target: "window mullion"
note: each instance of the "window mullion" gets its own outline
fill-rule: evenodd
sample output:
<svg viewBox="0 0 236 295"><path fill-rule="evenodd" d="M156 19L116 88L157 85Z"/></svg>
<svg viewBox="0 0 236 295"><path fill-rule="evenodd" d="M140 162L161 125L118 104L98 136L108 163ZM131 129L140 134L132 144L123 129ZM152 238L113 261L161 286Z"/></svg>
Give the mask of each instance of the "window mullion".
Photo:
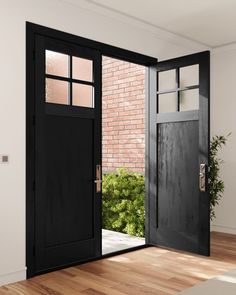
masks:
<svg viewBox="0 0 236 295"><path fill-rule="evenodd" d="M73 92L72 79L73 78L72 75L73 72L72 65L73 67L72 62L72 56L71 54L69 58L70 58L69 68L70 67L69 71L70 85L69 83L70 87L70 100L69 104L72 105L73 96Z"/></svg>
<svg viewBox="0 0 236 295"><path fill-rule="evenodd" d="M180 88L180 72L179 68L176 68L176 89L181 89ZM180 92L181 91L177 90L176 94L177 96L177 110L179 113L180 109Z"/></svg>

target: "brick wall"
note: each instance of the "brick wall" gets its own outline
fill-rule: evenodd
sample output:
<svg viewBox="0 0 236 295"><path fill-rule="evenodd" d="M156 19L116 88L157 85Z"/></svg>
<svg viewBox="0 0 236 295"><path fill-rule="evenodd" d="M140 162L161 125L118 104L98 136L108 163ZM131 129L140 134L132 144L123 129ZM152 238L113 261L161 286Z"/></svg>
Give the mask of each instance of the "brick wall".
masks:
<svg viewBox="0 0 236 295"><path fill-rule="evenodd" d="M103 136L102 140L103 148L103 172L110 172L122 167L124 167L131 171L144 173L145 163L145 149L144 100L145 67L106 57L103 57L103 127Z"/></svg>

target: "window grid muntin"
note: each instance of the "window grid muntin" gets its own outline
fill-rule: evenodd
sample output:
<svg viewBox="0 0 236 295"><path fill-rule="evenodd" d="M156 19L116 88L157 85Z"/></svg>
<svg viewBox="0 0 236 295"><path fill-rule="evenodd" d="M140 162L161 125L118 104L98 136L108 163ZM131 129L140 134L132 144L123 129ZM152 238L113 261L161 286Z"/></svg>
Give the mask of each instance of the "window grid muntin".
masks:
<svg viewBox="0 0 236 295"><path fill-rule="evenodd" d="M56 80L65 81L69 83L69 104L66 106L73 106L73 83L79 84L83 84L87 85L92 86L93 92L93 106L91 107L86 107L89 108L94 108L95 106L95 91L94 72L94 63L92 59L86 58L84 59L92 60L92 65L93 63L92 70L92 82L83 80L73 79L73 56L76 57L76 56L70 54L70 56L68 53L69 61L68 65L69 67L68 72L69 76L68 78L66 77L49 74L46 73L46 50L48 50L47 48L45 51L45 88L46 86L46 79L52 79ZM85 106L81 106L75 105L75 107L83 107ZM46 98L46 92L45 94L45 100Z"/></svg>
<svg viewBox="0 0 236 295"><path fill-rule="evenodd" d="M196 89L199 89L200 85L199 84L197 85L185 86L187 87L180 88L180 68L182 67L177 67L176 70L176 87L175 89L171 89L163 91L157 91L157 113L159 113L159 95L162 94L172 93L176 93L177 97L177 108L176 112L182 112L184 111L180 111L180 92L185 91ZM157 72L157 89L159 89L159 87L158 83L159 79L158 76L161 71L159 72ZM168 70L164 70L162 71L166 71Z"/></svg>

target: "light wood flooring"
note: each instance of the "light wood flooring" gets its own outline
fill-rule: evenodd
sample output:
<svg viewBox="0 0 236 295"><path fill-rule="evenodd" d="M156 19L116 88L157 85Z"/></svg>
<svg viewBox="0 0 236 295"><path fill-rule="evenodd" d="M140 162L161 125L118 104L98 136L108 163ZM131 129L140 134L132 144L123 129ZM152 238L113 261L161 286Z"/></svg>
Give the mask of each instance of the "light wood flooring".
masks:
<svg viewBox="0 0 236 295"><path fill-rule="evenodd" d="M117 256L57 271L13 284L7 285L0 288L0 294L23 294L36 295L40 294L67 295L105 295L139 295L143 294L158 295L176 294L180 291L208 279L232 269L236 269L236 236L214 232L212 233L211 242L212 248L211 257L205 257L153 247L151 247Z"/></svg>

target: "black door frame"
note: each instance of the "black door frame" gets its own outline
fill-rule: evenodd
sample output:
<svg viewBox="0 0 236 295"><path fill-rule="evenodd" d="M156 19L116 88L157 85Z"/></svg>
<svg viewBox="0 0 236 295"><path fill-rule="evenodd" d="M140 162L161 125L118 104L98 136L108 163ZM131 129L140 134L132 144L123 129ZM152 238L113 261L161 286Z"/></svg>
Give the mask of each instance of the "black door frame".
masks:
<svg viewBox="0 0 236 295"><path fill-rule="evenodd" d="M34 102L35 93L35 36L39 35L55 39L98 50L103 55L127 61L149 67L157 64L157 60L158 59L141 54L109 45L70 34L64 32L28 22L26 22L26 253L27 279L35 275L34 263L35 249L35 233L34 235L35 227L35 100ZM148 124L146 130L145 171L145 176L147 189L146 192L146 206L147 202L149 177L149 126ZM147 74L146 82L146 93L145 97L146 101L145 106L146 117L148 117L149 111L149 90L148 86L149 75ZM141 247L137 247L101 256L101 258L118 254L139 248ZM146 237L146 246L148 246L148 241ZM148 216L148 212L146 212L146 219ZM145 210L149 210L147 206ZM150 72L147 68L147 73ZM146 118L146 124L148 121Z"/></svg>

